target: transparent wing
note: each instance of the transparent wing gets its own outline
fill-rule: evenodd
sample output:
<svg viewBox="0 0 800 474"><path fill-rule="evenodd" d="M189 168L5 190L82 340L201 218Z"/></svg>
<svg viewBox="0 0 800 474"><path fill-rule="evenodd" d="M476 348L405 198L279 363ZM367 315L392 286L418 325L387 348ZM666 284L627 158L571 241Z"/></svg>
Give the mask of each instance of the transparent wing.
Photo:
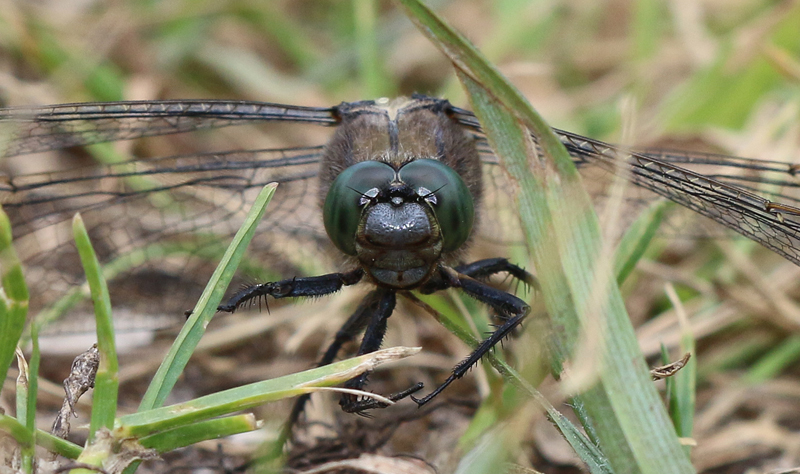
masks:
<svg viewBox="0 0 800 474"><path fill-rule="evenodd" d="M112 285L112 301L116 304L134 304L144 312L179 314L192 307L222 252L240 225L253 199L265 184L277 181L280 185L250 249L250 267L264 266L276 271L302 271L303 262L325 263L323 251L328 244L319 215L316 179L322 147L262 150L181 156L60 172L20 176L0 181L0 201L11 218L17 250L24 261L33 299L32 304L37 309L53 303L84 280L72 241L70 220L75 212L81 212L100 257L112 277L117 276L118 286ZM137 301L149 301L156 307L144 308ZM306 247L305 255L297 251Z"/></svg>
<svg viewBox="0 0 800 474"><path fill-rule="evenodd" d="M295 122L333 125L337 123L335 108L318 108L294 106L248 101L138 101L82 103L34 107L0 109L0 156L13 156L74 146L160 135L255 122Z"/></svg>
<svg viewBox="0 0 800 474"><path fill-rule="evenodd" d="M178 314L193 305L203 283L255 195L264 184L274 181L281 183L257 239L251 244L252 270L264 261L269 268L300 270L306 253L298 251L304 241L315 256L304 261L324 265L326 240L318 224L316 175L320 148L305 148L193 155L10 178L0 181L0 201L12 219L17 248L26 264L34 311L54 305L65 311L75 299L75 286L83 281L72 240L69 221L75 212L81 211L111 279L112 297L116 305L132 302L140 312ZM215 101L183 100L68 104L49 106L0 109L0 156L7 157L90 144L258 122L291 122L336 125L336 108L315 108L246 101ZM280 247L294 247L289 255ZM153 302L148 309L142 306L146 301Z"/></svg>
<svg viewBox="0 0 800 474"><path fill-rule="evenodd" d="M675 202L771 249L796 264L800 265L800 210L797 195L796 166L783 163L748 159L709 154L653 150L638 151L628 150L561 130L555 130L579 167L596 167L621 175L636 185ZM455 117L463 125L482 134L477 118L469 112L455 108ZM706 169L711 173L707 175L687 168L691 166Z"/></svg>
<svg viewBox="0 0 800 474"><path fill-rule="evenodd" d="M513 188L513 184L486 141L480 137L478 141L478 148L483 165L484 197L476 234L477 241L503 246L524 244L524 239L518 216L515 212L516 206L508 190ZM617 209L615 229L605 229L614 233L606 237L613 241L621 237L630 224L648 206L662 197L645 189L625 189L623 202L609 201L609 191L614 182L614 175L606 169L577 161L584 184L593 200L597 213L602 216L608 211L613 210L609 206L622 206L622 210ZM677 232L685 237L686 228Z"/></svg>

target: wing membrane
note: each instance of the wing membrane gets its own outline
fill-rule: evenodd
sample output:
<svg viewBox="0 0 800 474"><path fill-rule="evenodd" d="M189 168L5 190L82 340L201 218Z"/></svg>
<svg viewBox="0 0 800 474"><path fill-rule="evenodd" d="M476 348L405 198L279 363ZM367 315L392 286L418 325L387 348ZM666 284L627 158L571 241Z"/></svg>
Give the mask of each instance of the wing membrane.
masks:
<svg viewBox="0 0 800 474"><path fill-rule="evenodd" d="M148 265L161 271L167 268L173 272L191 271L184 262L194 259L196 264L212 261L239 227L249 206L263 185L273 181L281 184L251 248L251 254L277 268L292 264L283 255L282 246L305 240L315 253L324 248L326 240L318 214L317 175L321 147L202 154L133 162L53 173L20 176L0 182L0 201L11 219L19 255L35 273L29 280L42 305L83 279L72 245L70 219L75 212L81 212L103 262L114 262L127 255L136 255L127 265L129 271Z"/></svg>
<svg viewBox="0 0 800 474"><path fill-rule="evenodd" d="M643 151L629 150L568 132L554 129L579 167L596 166L623 176L634 184L673 201L771 249L796 264L800 265L800 210L797 198L783 193L784 188L797 188L794 178L795 167L784 163L753 160L709 154L666 151ZM728 169L749 169L750 175L715 174L710 177L675 164L688 165L712 165ZM482 130L474 114L455 108L455 118L464 125L482 135ZM763 196L760 187L752 185L761 181L780 189L771 193L775 200ZM769 173L774 176L766 179L763 175Z"/></svg>
<svg viewBox="0 0 800 474"><path fill-rule="evenodd" d="M335 108L302 107L249 101L191 101L137 101L82 103L47 106L0 109L0 156L13 156L75 146L161 135L256 122L272 122L277 121L310 123L322 125L336 125Z"/></svg>

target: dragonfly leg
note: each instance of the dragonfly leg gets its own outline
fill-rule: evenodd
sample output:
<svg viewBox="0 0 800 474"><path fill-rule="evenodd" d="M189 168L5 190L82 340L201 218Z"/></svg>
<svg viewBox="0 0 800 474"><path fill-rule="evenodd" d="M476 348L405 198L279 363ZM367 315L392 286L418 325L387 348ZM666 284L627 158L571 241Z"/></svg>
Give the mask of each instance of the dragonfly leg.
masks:
<svg viewBox="0 0 800 474"><path fill-rule="evenodd" d="M536 287L538 284L534 276L521 267L511 263L506 258L491 258L477 261L469 264L461 265L454 267L457 272L476 279L482 279L501 272L506 272L527 285Z"/></svg>
<svg viewBox="0 0 800 474"><path fill-rule="evenodd" d="M460 265L453 268L457 273L471 277L480 280L499 273L506 272L529 287L539 288L536 278L521 267L511 263L506 258L491 258L476 261L469 264ZM448 288L452 286L440 278L433 278L419 289L424 294L428 294Z"/></svg>
<svg viewBox="0 0 800 474"><path fill-rule="evenodd" d="M364 330L371 319L373 314L378 310L378 306L382 295L380 290L376 290L369 293L362 301L357 309L337 332L332 342L317 365L321 367L332 363L341 349L343 345L351 341L360 333ZM310 398L310 394L300 395L296 401L288 422L289 426L293 425L297 420L303 411L305 405Z"/></svg>
<svg viewBox="0 0 800 474"><path fill-rule="evenodd" d="M491 287L468 276L457 272L453 269L442 267L442 280L450 287L460 288L471 296L492 307L500 315L505 318L503 324L496 328L494 332L484 339L468 357L454 367L450 376L431 393L421 398L411 397L419 406L424 405L444 390L450 383L462 377L490 350L523 321L530 311L530 307L522 300L513 295Z"/></svg>
<svg viewBox="0 0 800 474"><path fill-rule="evenodd" d="M275 298L298 297L312 297L328 295L339 290L344 286L354 285L360 281L364 273L362 269L357 269L346 273L334 273L312 277L305 277L288 279L276 282L271 282L250 286L240 291L231 297L226 304L220 305L217 310L225 312L233 312L244 305L268 296Z"/></svg>
<svg viewBox="0 0 800 474"><path fill-rule="evenodd" d="M394 309L396 302L396 294L394 290L378 289L371 293L369 297L374 297L375 301L368 305L371 310L367 327L357 355L361 355L373 352L380 348L387 328L387 321ZM346 413L360 413L366 410L380 408L385 408L387 404L368 398L362 398L349 394L343 394L339 404ZM365 373L346 382L344 387L352 389L361 389L366 385L369 373ZM391 395L385 398L395 401L402 399L423 388L423 384L419 383L406 390Z"/></svg>

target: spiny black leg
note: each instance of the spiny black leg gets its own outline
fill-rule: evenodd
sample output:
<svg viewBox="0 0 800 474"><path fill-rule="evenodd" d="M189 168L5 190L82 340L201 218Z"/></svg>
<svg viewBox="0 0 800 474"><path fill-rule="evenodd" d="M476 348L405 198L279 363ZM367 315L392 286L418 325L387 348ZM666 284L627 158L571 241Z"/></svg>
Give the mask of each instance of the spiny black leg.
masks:
<svg viewBox="0 0 800 474"><path fill-rule="evenodd" d="M379 289L374 291L378 296L378 300L364 335L360 346L357 355L361 355L379 350L386 331L388 318L393 312L396 302L395 292L390 290L383 289ZM358 398L352 395L343 394L339 404L345 412L355 412L360 411ZM366 384L368 374L364 373L345 383L345 388L360 389Z"/></svg>
<svg viewBox="0 0 800 474"><path fill-rule="evenodd" d="M515 296L489 286L446 267L442 267L442 280L450 287L460 288L471 296L489 305L502 316L509 318L487 338L483 340L467 358L455 366L450 376L431 393L419 399L411 397L420 407L440 393L453 381L464 376L469 370L474 365L493 347L504 338L528 315L530 308L525 302Z"/></svg>
<svg viewBox="0 0 800 474"><path fill-rule="evenodd" d="M449 287L461 289L471 296L493 308L501 316L510 318L520 314L526 314L531 309L524 301L515 296L476 280L466 275L460 274L453 269L442 265L440 272L443 280Z"/></svg>
<svg viewBox="0 0 800 474"><path fill-rule="evenodd" d="M343 404L344 399L349 395L345 394L340 402L343 410L348 413L355 413L367 416L363 412L373 409L380 409L385 408L389 405L373 398L365 398L360 400L352 398ZM406 389L384 397L392 402L396 402L410 396L414 400L413 394L424 388L424 385L421 381Z"/></svg>
<svg viewBox="0 0 800 474"><path fill-rule="evenodd" d="M334 273L312 277L295 278L251 286L240 291L230 298L227 303L219 306L217 311L232 312L254 299L270 296L274 298L297 297L311 297L328 295L339 290L344 286L352 285L360 281L364 273L361 268L347 273Z"/></svg>
<svg viewBox="0 0 800 474"><path fill-rule="evenodd" d="M477 279L485 278L498 273L504 272L508 273L517 279L531 286L537 286L535 277L521 267L511 263L506 258L492 258L477 261L469 264L456 266L454 269L459 273Z"/></svg>
<svg viewBox="0 0 800 474"><path fill-rule="evenodd" d="M379 298L364 335L357 355L361 355L373 352L380 348L387 328L387 321L394 309L396 302L395 290L379 289L374 292ZM339 404L344 411L349 413L362 412L369 409L380 408L385 408L387 404L370 399L361 399L351 394L343 394ZM368 373L365 373L346 382L344 387L361 390L367 383ZM409 389L386 397L393 401L404 398L421 389L423 384L417 384Z"/></svg>
<svg viewBox="0 0 800 474"><path fill-rule="evenodd" d="M490 350L499 342L509 334L514 328L518 326L527 315L527 311L526 313L508 319L487 338L483 340L473 352L465 359L454 367L450 376L432 392L421 398L412 397L410 398L420 406L424 405L444 390L449 384L465 375L470 369L474 365Z"/></svg>
<svg viewBox="0 0 800 474"><path fill-rule="evenodd" d="M535 277L520 267L511 263L506 258L491 258L478 261L468 264L457 266L454 269L457 273L477 279L483 279L498 273L506 272L518 280L524 282L527 286L539 287ZM435 276L420 288L421 293L428 294L451 287L452 285L445 281L440 276Z"/></svg>
<svg viewBox="0 0 800 474"><path fill-rule="evenodd" d="M332 363L343 345L353 340L358 334L362 332L378 308L382 294L379 290L374 290L367 295L362 301L357 309L337 332L334 339L319 362L318 366L324 366ZM299 396L295 403L287 424L290 428L296 422L303 410L305 405L310 397L310 393Z"/></svg>

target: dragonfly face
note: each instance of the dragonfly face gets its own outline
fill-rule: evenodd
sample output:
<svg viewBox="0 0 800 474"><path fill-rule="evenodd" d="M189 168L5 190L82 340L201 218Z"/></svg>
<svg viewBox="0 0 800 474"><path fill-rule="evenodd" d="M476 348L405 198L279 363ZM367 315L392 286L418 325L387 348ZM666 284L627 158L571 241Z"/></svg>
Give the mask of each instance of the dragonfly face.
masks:
<svg viewBox="0 0 800 474"><path fill-rule="evenodd" d="M395 101L363 102L342 105L336 108L342 122L325 151L320 174L323 215L326 231L337 248L347 255L355 257L375 284L394 289L408 289L417 287L429 279L441 258L452 260L470 236L481 189L481 163L472 139L444 112L448 107L447 102L430 99L399 99Z"/></svg>

